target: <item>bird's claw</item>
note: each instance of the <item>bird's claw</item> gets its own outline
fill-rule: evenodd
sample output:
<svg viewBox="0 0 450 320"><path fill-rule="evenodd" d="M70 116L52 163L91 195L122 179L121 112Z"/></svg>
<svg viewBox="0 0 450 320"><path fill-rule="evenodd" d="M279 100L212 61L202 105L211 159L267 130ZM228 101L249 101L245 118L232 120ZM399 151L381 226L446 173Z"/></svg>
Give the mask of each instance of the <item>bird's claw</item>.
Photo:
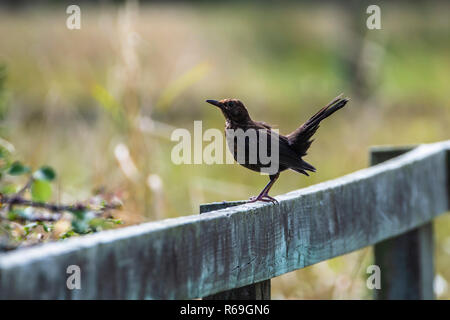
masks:
<svg viewBox="0 0 450 320"><path fill-rule="evenodd" d="M276 199L266 194L265 194L258 196L254 196L250 198L248 203L251 203L259 201L265 202L269 202L277 204L279 203Z"/></svg>

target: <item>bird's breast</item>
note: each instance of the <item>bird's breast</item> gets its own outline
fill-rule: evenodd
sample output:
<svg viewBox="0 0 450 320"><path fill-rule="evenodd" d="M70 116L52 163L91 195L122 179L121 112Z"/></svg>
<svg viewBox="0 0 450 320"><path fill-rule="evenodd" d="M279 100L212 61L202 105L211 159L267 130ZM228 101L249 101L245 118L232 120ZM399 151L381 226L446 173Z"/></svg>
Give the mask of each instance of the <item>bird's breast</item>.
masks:
<svg viewBox="0 0 450 320"><path fill-rule="evenodd" d="M225 132L228 148L233 155L234 159L241 165L251 170L260 172L262 167L268 167L271 165L267 161L267 157L271 156L270 136L265 129L250 127L239 126L227 121L225 128ZM263 143L261 139L267 139ZM264 150L260 150L260 148L264 148ZM261 156L265 158L263 160Z"/></svg>

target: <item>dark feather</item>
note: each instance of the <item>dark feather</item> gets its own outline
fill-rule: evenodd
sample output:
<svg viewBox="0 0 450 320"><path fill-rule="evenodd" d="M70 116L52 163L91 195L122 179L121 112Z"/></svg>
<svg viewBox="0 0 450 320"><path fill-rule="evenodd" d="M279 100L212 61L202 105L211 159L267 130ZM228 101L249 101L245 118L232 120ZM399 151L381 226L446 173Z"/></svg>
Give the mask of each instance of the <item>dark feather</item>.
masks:
<svg viewBox="0 0 450 320"><path fill-rule="evenodd" d="M320 110L306 122L301 126L293 132L287 136L287 138L292 149L293 149L302 157L306 155L309 148L313 141L311 138L319 127L320 122L331 115L338 110L344 107L348 101L348 99L342 99L340 95L331 102L326 106ZM305 163L313 168L313 167L305 162Z"/></svg>

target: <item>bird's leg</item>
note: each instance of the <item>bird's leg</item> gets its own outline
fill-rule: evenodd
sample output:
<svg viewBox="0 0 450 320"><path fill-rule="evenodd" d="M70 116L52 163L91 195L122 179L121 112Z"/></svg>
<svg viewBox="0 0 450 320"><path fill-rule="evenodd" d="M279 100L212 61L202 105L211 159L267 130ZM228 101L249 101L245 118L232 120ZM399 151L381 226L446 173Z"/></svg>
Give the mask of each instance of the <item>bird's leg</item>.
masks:
<svg viewBox="0 0 450 320"><path fill-rule="evenodd" d="M278 203L278 201L274 198L268 195L268 193L275 182L278 178L279 177L279 173L278 173L274 175L270 175L270 179L269 183L268 183L257 197L251 197L249 202L263 201L264 202L273 202Z"/></svg>

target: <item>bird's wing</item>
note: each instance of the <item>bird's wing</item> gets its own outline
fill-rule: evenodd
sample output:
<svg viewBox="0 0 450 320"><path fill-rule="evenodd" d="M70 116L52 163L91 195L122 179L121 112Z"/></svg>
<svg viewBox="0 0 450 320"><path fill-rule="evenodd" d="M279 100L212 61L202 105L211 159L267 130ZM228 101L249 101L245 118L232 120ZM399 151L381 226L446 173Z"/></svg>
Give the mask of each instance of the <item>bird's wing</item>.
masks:
<svg viewBox="0 0 450 320"><path fill-rule="evenodd" d="M272 158L272 146L270 139L274 138L274 142L278 140L278 163L280 167L290 168L302 173L309 175L303 170L315 171L314 167L309 165L301 159L301 158L292 148L289 143L288 138L275 132L271 130L266 130L267 135L267 145L270 152ZM273 162L277 159L272 159Z"/></svg>
<svg viewBox="0 0 450 320"><path fill-rule="evenodd" d="M271 129L272 128L271 125L267 124L266 122L260 121L252 121L256 124L267 129Z"/></svg>

